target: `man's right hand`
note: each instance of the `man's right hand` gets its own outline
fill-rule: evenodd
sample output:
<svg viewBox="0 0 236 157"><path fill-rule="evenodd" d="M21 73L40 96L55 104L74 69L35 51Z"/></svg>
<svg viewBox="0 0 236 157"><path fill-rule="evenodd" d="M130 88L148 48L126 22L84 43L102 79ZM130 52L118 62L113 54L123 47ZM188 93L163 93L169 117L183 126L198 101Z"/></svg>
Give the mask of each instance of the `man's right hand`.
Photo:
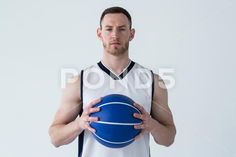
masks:
<svg viewBox="0 0 236 157"><path fill-rule="evenodd" d="M97 98L99 99L96 99L92 101L88 104L87 104L83 110L82 114L77 120L80 128L84 129L83 130L87 129L92 132L94 133L96 130L89 125L91 124L89 123L94 122L99 120L99 117L90 117L90 114L93 113L100 111L100 108L96 107L92 107L101 101L101 98Z"/></svg>

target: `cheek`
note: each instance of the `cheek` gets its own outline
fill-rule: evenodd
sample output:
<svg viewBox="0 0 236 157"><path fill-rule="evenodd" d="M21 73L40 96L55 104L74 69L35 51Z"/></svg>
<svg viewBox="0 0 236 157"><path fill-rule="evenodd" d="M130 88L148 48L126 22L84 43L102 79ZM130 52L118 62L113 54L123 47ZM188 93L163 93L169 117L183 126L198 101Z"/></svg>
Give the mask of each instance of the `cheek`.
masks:
<svg viewBox="0 0 236 157"><path fill-rule="evenodd" d="M131 35L127 34L123 34L122 36L124 40L129 40L131 37Z"/></svg>
<svg viewBox="0 0 236 157"><path fill-rule="evenodd" d="M102 36L103 41L107 41L109 38L109 37L108 33L103 33Z"/></svg>
<svg viewBox="0 0 236 157"><path fill-rule="evenodd" d="M102 36L105 38L107 38L111 35L110 34L109 32L104 32L106 31L102 32Z"/></svg>

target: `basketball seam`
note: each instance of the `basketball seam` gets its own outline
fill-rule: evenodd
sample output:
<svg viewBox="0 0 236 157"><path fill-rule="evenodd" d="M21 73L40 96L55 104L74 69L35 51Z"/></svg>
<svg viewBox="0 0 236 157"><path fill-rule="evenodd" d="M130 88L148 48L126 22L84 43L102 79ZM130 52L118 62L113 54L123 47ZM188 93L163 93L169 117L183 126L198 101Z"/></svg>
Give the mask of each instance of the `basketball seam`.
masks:
<svg viewBox="0 0 236 157"><path fill-rule="evenodd" d="M105 103L98 106L96 107L101 107L109 105L112 105L113 103L113 105L118 103L122 105L125 105L131 107L141 114L141 113L138 109L131 105L127 103L119 102L107 102L109 103Z"/></svg>
<svg viewBox="0 0 236 157"><path fill-rule="evenodd" d="M131 139L127 141L119 142L114 142L106 140L102 138L95 133L93 133L96 137L105 142L113 144L123 144L128 143L134 140L134 138Z"/></svg>
<svg viewBox="0 0 236 157"><path fill-rule="evenodd" d="M141 123L142 122L138 123L122 123L112 122L100 121L96 121L92 123L98 123L112 125L140 125Z"/></svg>

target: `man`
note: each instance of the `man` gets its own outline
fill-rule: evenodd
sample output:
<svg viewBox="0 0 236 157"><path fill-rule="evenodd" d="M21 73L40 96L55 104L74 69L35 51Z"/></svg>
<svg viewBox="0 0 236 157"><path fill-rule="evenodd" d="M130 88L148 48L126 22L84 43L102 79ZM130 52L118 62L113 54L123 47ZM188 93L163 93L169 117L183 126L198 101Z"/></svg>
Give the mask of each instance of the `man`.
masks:
<svg viewBox="0 0 236 157"><path fill-rule="evenodd" d="M83 70L80 75L74 78L71 83L68 83L63 93L60 106L56 114L53 122L49 129L51 140L54 146L58 147L72 142L76 137L80 136L79 141L79 156L88 157L96 157L100 156L105 157L150 157L149 142L149 135L152 135L156 143L166 146L170 146L173 142L175 137L176 131L171 112L168 106L167 90L163 81L158 75L131 60L128 53L129 43L134 37L135 31L132 27L132 22L130 14L124 9L119 7L113 7L107 9L102 13L100 21L100 26L97 30L97 36L102 41L104 49L102 60L97 64ZM134 126L135 129L142 129L141 133L136 137L134 142L127 146L119 149L105 147L95 140L92 135L96 130L89 125L90 122L98 121L100 117L90 117L90 113L98 112L99 108L92 107L102 99L101 97L113 93L127 95L135 101L135 106L140 109L141 114L133 114L134 117L142 120L142 124Z"/></svg>

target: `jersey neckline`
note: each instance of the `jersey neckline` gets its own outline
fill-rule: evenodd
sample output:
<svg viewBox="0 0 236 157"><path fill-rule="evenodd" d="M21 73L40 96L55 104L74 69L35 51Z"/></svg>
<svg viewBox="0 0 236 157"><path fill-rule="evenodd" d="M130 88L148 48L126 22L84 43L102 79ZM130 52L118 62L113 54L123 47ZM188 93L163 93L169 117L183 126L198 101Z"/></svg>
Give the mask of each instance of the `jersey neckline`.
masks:
<svg viewBox="0 0 236 157"><path fill-rule="evenodd" d="M103 61L100 61L97 63L98 65L101 69L102 70L106 73L112 78L115 80L120 80L124 78L133 67L135 64L135 62L131 60L129 64L123 71L121 74L117 75L111 70L105 66L102 62Z"/></svg>

